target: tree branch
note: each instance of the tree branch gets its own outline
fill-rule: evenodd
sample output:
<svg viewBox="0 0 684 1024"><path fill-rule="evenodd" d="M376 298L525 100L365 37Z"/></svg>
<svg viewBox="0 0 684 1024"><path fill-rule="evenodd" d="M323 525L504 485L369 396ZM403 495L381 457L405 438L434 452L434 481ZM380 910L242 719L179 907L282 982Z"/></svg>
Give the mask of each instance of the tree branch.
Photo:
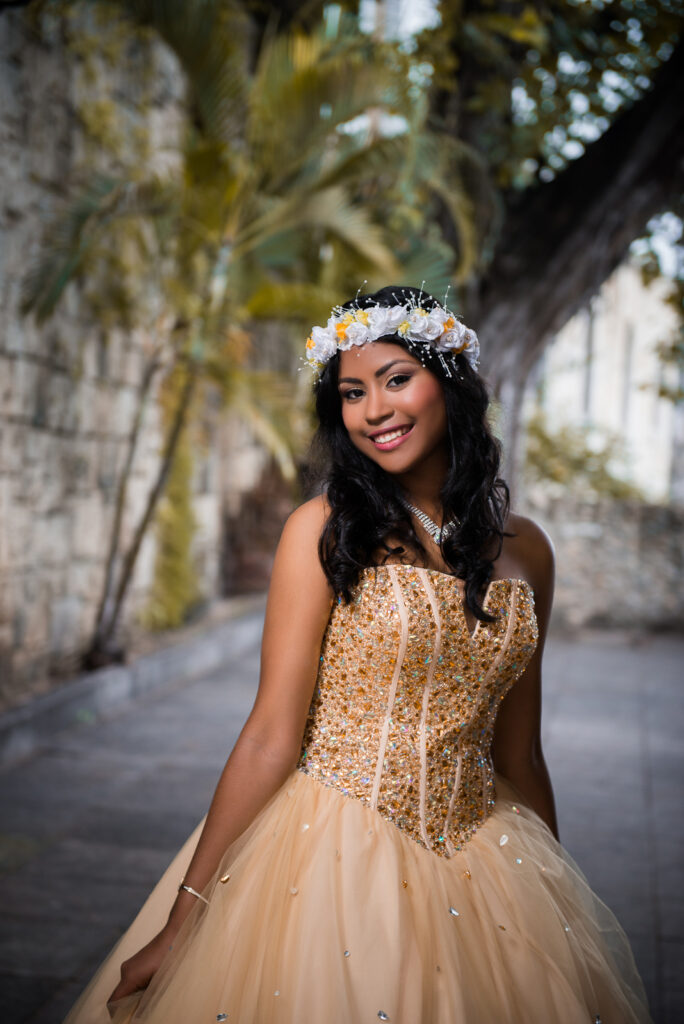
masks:
<svg viewBox="0 0 684 1024"><path fill-rule="evenodd" d="M643 231L649 219L661 211L681 192L684 179L684 43L680 43L657 75L650 91L619 117L607 132L553 181L511 199L494 262L480 286L468 314L483 341L483 370L496 391L504 382L521 384L550 337L589 299L624 258L632 241Z"/></svg>

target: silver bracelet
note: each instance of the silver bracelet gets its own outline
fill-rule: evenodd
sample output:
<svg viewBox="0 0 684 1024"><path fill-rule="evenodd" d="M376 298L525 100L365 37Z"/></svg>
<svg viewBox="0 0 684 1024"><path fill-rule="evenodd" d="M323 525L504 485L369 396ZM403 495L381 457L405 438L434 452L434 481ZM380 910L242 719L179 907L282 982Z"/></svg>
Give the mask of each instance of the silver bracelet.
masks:
<svg viewBox="0 0 684 1024"><path fill-rule="evenodd" d="M181 881L177 892L185 891L202 901L209 906L209 900L200 893L190 886Z"/></svg>

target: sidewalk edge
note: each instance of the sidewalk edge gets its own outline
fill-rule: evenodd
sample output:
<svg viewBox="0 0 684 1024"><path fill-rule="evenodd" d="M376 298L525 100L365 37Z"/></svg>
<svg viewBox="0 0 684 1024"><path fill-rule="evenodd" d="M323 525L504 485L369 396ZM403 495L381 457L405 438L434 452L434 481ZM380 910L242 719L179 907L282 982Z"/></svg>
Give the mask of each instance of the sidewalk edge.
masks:
<svg viewBox="0 0 684 1024"><path fill-rule="evenodd" d="M107 717L137 697L177 688L219 668L226 661L257 640L261 630L262 614L265 598L259 597L226 621L208 627L205 632L142 656L124 665L110 666L80 675L51 692L37 697L26 704L0 715L0 768L4 768L31 756L48 745L56 734L84 724L91 724Z"/></svg>

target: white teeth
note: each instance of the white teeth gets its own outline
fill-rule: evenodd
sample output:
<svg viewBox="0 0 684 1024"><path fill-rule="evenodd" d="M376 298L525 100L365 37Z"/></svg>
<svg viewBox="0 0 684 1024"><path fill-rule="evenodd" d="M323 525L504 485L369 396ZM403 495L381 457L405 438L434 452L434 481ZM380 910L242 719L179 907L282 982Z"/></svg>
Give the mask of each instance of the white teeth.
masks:
<svg viewBox="0 0 684 1024"><path fill-rule="evenodd" d="M374 443L386 444L404 435L409 431L410 427L405 427L380 435L376 435L373 439Z"/></svg>

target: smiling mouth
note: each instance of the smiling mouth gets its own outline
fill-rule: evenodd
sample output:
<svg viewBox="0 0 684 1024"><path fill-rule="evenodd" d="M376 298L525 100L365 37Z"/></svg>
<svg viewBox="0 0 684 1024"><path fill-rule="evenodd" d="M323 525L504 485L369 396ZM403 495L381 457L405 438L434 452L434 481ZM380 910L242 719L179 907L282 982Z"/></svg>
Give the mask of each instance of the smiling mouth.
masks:
<svg viewBox="0 0 684 1024"><path fill-rule="evenodd" d="M371 436L370 440L378 447L385 449L389 447L396 447L403 439L413 429L413 425L406 425Z"/></svg>

